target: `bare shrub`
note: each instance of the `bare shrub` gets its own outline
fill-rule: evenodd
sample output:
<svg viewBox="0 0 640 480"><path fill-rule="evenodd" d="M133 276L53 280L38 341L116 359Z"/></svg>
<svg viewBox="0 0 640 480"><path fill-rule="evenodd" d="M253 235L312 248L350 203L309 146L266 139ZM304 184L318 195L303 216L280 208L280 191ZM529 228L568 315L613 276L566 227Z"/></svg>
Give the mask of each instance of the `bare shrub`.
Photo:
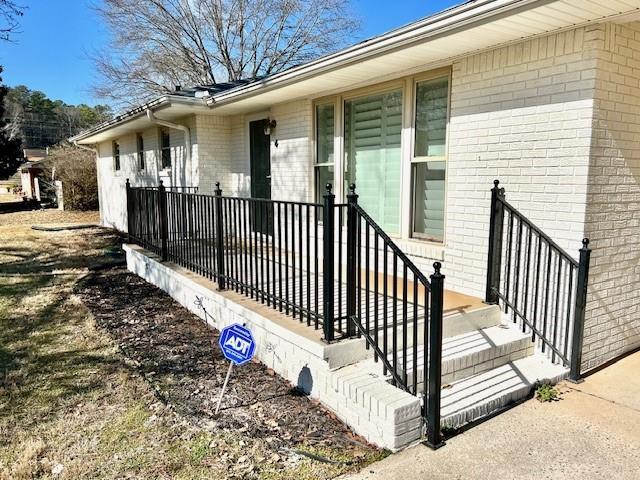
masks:
<svg viewBox="0 0 640 480"><path fill-rule="evenodd" d="M96 164L96 158L93 152L74 146L66 141L50 149L46 167L47 177L53 180L58 180L62 181L65 210L94 210L98 208L98 194Z"/></svg>

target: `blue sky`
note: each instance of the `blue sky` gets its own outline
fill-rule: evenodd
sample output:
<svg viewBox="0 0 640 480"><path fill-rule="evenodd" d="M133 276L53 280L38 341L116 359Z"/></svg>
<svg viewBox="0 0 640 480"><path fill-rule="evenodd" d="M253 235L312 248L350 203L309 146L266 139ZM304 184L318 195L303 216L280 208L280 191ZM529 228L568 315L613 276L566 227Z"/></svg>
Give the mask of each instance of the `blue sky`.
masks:
<svg viewBox="0 0 640 480"><path fill-rule="evenodd" d="M19 3L29 5L21 22L21 33L14 36L14 43L0 42L0 65L4 66L3 79L6 84L12 86L23 84L31 89L44 91L51 99L60 99L71 104L86 103L92 105L101 102L91 96L90 87L95 78L88 54L98 49L108 41L108 35L91 7L101 0L23 0ZM357 15L362 19L363 27L360 37L365 38L379 34L461 2L463 0L353 0Z"/></svg>

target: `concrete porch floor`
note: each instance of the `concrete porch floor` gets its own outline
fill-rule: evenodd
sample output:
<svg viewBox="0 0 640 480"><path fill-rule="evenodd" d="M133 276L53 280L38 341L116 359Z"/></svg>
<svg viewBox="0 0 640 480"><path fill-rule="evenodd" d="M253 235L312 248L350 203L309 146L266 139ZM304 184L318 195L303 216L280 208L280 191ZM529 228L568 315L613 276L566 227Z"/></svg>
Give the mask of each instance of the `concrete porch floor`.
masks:
<svg viewBox="0 0 640 480"><path fill-rule="evenodd" d="M622 479L637 479L640 466L640 352L637 352L586 378L584 383L577 385L564 382L558 386L563 398L557 402L544 404L532 399L449 440L445 448L433 452L422 444L405 450L369 467L357 474L340 478L344 480L441 479L525 479L556 478L581 480L593 478Z"/></svg>

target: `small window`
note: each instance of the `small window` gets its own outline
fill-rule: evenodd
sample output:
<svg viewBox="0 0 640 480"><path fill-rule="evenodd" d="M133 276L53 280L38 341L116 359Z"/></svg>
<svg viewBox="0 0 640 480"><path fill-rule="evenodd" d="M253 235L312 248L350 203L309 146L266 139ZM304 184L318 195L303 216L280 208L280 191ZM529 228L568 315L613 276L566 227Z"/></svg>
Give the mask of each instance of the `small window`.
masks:
<svg viewBox="0 0 640 480"><path fill-rule="evenodd" d="M137 149L138 169L141 170L141 171L145 169L145 159L144 142L143 138L141 134L138 134L136 139L137 143Z"/></svg>
<svg viewBox="0 0 640 480"><path fill-rule="evenodd" d="M164 169L171 167L171 157L170 140L170 136L169 131L165 129L161 129L160 133L161 157L161 167Z"/></svg>
<svg viewBox="0 0 640 480"><path fill-rule="evenodd" d="M325 192L326 183L334 184L334 104L325 104L316 106L316 159L315 172L316 194L318 203L322 203Z"/></svg>
<svg viewBox="0 0 640 480"><path fill-rule="evenodd" d="M120 146L118 142L114 141L112 144L112 150L114 165L114 169L115 171L119 171L121 167L120 164Z"/></svg>

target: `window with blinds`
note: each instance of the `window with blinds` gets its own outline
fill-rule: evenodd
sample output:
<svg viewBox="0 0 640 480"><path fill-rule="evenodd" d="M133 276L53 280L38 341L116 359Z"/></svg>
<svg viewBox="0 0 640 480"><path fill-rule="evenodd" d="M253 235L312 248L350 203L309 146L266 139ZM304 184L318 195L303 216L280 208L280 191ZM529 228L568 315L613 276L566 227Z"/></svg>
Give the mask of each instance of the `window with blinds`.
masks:
<svg viewBox="0 0 640 480"><path fill-rule="evenodd" d="M416 88L414 154L412 162L412 176L413 198L412 218L413 236L439 242L444 240L445 185L446 173L446 145L449 95L449 78L447 76L423 82L417 83Z"/></svg>
<svg viewBox="0 0 640 480"><path fill-rule="evenodd" d="M402 92L398 90L381 94L345 101L344 108L345 151L345 192L348 191L348 184L356 183L359 202L378 224L389 233L400 233L400 227L401 143L402 115Z"/></svg>
<svg viewBox="0 0 640 480"><path fill-rule="evenodd" d="M163 128L164 129L160 129L160 143L161 165L161 169L167 169L171 167L171 157L170 138L170 134L168 130Z"/></svg>
<svg viewBox="0 0 640 480"><path fill-rule="evenodd" d="M145 159L144 142L142 134L137 134L136 138L137 148L138 169L141 171L145 169Z"/></svg>
<svg viewBox="0 0 640 480"><path fill-rule="evenodd" d="M334 142L335 110L334 103L330 104L316 105L316 154L315 177L317 202L322 204L326 185L328 183L334 184Z"/></svg>

